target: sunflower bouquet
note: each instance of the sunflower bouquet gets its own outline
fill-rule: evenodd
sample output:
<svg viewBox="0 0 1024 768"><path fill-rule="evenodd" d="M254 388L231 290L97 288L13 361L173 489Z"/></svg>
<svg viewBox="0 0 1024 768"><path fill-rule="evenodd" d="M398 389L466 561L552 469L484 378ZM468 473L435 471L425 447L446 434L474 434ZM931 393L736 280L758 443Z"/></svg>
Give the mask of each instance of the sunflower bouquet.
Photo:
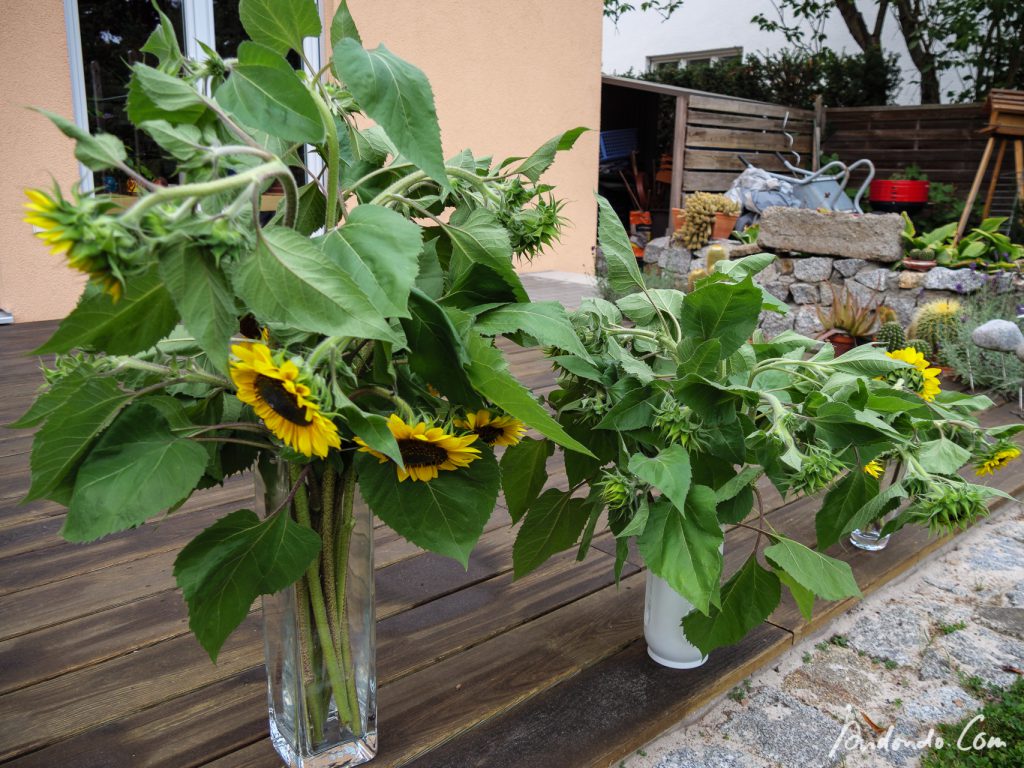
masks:
<svg viewBox="0 0 1024 768"><path fill-rule="evenodd" d="M688 293L646 287L618 218L604 200L599 201L599 235L613 290L626 295L615 303L587 298L571 319L586 358L557 343L547 350L560 384L548 397L560 424L571 436L586 437L593 456L565 453L569 490L546 489L543 457L555 450L550 441L525 439L508 449L500 462L510 513L522 523L513 552L515 573L521 577L557 551L577 547L583 558L603 512L617 543L616 570L622 569L632 538L649 568L695 608L682 622L687 639L703 652L738 641L774 611L784 584L808 619L815 598L835 600L860 594L849 565L823 553L843 536L889 516L884 534L914 522L941 532L967 525L988 511L986 502L1001 491L969 482L958 473L973 464L978 476L999 469L1021 454L1011 439L1024 425L981 429L974 414L992 405L988 398L941 390L936 370L914 348L888 353L882 346L864 345L837 358L831 345L789 331L766 341L757 329L762 312L786 312L786 308L752 279L775 259L770 253L720 263ZM783 496L824 494L815 519L817 542L813 548L777 530L763 508L756 483L765 476ZM723 525L742 525L756 532L754 549L738 572L723 581Z"/></svg>
<svg viewBox="0 0 1024 768"><path fill-rule="evenodd" d="M572 452L590 455L510 373L494 338L503 335L522 345L559 344L587 358L561 305L530 302L513 266L558 239L562 206L540 179L559 151L570 149L583 128L561 133L529 156L497 161L465 151L444 159L432 93L425 74L384 47L366 50L344 1L329 28L333 53L326 67L295 70L286 56L303 56L303 39L322 32L314 0L242 0L238 10L247 35L235 59L186 59L166 15L143 49L148 61L132 64L127 109L130 121L177 163L177 185L157 186L136 171L122 141L108 134L91 135L60 116L48 115L76 143L76 158L93 171L114 169L134 180L140 193L128 208L101 192L28 190L28 220L51 250L89 278L80 302L37 353L56 353L42 393L16 427L38 427L31 456L32 484L26 500L48 498L69 508L62 534L71 541L88 542L176 510L194 493L256 466L263 514L240 509L211 525L182 550L173 569L188 605L190 628L213 659L259 595L285 594L297 618L295 654L268 636L268 656L305 686L271 701L294 715L276 734L298 751L296 732L308 726L308 749L324 743L331 728L365 736L364 753L372 753L373 681L354 682L367 654L353 644L352 627L360 621L372 647L373 608L354 608L349 590L360 580L372 595L372 569L354 564L356 541L373 537L366 507L405 539L465 564L494 507L500 484L494 446L516 446L528 425ZM262 198L273 184L284 190L276 213L261 214Z"/></svg>

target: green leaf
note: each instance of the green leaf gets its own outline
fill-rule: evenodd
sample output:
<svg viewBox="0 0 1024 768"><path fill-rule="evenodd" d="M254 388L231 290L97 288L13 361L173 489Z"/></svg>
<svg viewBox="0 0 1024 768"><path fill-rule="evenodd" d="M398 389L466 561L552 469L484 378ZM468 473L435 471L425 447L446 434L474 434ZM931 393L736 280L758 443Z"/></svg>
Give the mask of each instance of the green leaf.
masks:
<svg viewBox="0 0 1024 768"><path fill-rule="evenodd" d="M815 598L814 593L810 590L804 587L785 571L775 569L775 573L781 583L786 585L790 592L801 614L806 621L810 622L813 617L813 609Z"/></svg>
<svg viewBox="0 0 1024 768"><path fill-rule="evenodd" d="M491 336L519 331L523 331L537 339L542 344L551 345L567 351L587 362L591 357L578 338L562 304L552 301L509 304L489 311L479 316L476 321L476 331L482 334Z"/></svg>
<svg viewBox="0 0 1024 768"><path fill-rule="evenodd" d="M766 548L764 552L765 557L775 566L785 571L799 584L819 597L826 600L839 600L849 597L859 597L861 594L849 564L808 548L798 542L779 536L775 536L776 543Z"/></svg>
<svg viewBox="0 0 1024 768"><path fill-rule="evenodd" d="M717 339L721 345L721 357L726 358L739 348L750 336L757 326L761 310L761 292L749 277L737 285L721 282L706 284L686 296L682 310L681 323L683 333L702 341Z"/></svg>
<svg viewBox="0 0 1024 768"><path fill-rule="evenodd" d="M628 470L639 479L655 487L679 509L684 509L690 488L691 474L690 460L687 451L680 445L674 443L652 458L639 454L631 456L628 465Z"/></svg>
<svg viewBox="0 0 1024 768"><path fill-rule="evenodd" d="M270 49L245 40L239 47L239 61L231 70L231 74L216 92L216 101L227 111L245 125L261 129L274 136L296 143L320 144L325 138L325 129L314 98L305 85L300 74L281 56Z"/></svg>
<svg viewBox="0 0 1024 768"><path fill-rule="evenodd" d="M332 48L344 39L350 38L362 45L362 40L348 6L347 0L341 0L338 6L332 21L330 29L330 41Z"/></svg>
<svg viewBox="0 0 1024 768"><path fill-rule="evenodd" d="M75 157L92 171L117 167L123 164L128 156L121 140L112 134L101 133L94 136L73 122L46 110L38 109L38 111L52 121L63 134L76 141Z"/></svg>
<svg viewBox="0 0 1024 768"><path fill-rule="evenodd" d="M409 317L408 296L418 274L420 252L422 248L421 231L418 226L394 211L376 205L360 205L353 208L342 226L331 232L323 241L322 246L335 262L343 267L381 313L390 317Z"/></svg>
<svg viewBox="0 0 1024 768"><path fill-rule="evenodd" d="M632 536L641 536L644 532L650 516L650 505L647 498L641 498L634 515L622 530L615 534L617 539L626 539Z"/></svg>
<svg viewBox="0 0 1024 768"><path fill-rule="evenodd" d="M183 125L175 126L164 120L152 120L141 123L138 127L147 133L160 147L168 152L171 156L180 161L187 161L196 155L202 148L202 136L200 130L192 125Z"/></svg>
<svg viewBox="0 0 1024 768"><path fill-rule="evenodd" d="M717 597L722 565L722 557L719 550L724 540L716 515L714 491L704 485L692 485L684 511L680 511L668 500L658 500L652 506L644 533L637 541L640 552L651 571L665 580L700 611L707 613Z"/></svg>
<svg viewBox="0 0 1024 768"><path fill-rule="evenodd" d="M348 336L394 341L395 334L373 303L359 287L341 264L322 251L309 239L287 228L273 227L264 229L254 252L238 264L233 276L233 283L237 292L253 312L265 320L286 323L298 329L327 335Z"/></svg>
<svg viewBox="0 0 1024 768"><path fill-rule="evenodd" d="M182 67L184 60L173 24L167 15L154 4L159 16L159 25L151 34L145 43L139 50L144 53L149 53L157 58L160 70L170 75L176 75Z"/></svg>
<svg viewBox="0 0 1024 768"><path fill-rule="evenodd" d="M184 547L175 560L174 575L188 605L190 628L214 662L227 636L245 619L253 602L258 596L278 592L301 578L321 549L321 540L315 532L293 521L284 510L261 522L254 511L243 509L229 514L206 529Z"/></svg>
<svg viewBox="0 0 1024 768"><path fill-rule="evenodd" d="M221 371L226 373L231 338L238 330L238 320L235 310L234 297L224 275L205 255L200 247L185 245L170 250L160 261L160 273L186 328L195 338L212 363Z"/></svg>
<svg viewBox="0 0 1024 768"><path fill-rule="evenodd" d="M582 533L589 516L587 500L583 498L572 498L570 493L550 488L541 495L529 509L513 546L513 562L514 578L518 579L535 569L551 556L574 546Z"/></svg>
<svg viewBox="0 0 1024 768"><path fill-rule="evenodd" d="M572 148L579 136L590 129L583 127L577 127L556 136L545 143L516 168L514 172L525 176L535 183L539 181L540 177L552 164L558 151L566 151Z"/></svg>
<svg viewBox="0 0 1024 768"><path fill-rule="evenodd" d="M686 337L679 346L679 357L681 361L677 369L677 377L682 378L689 374L694 374L705 377L714 375L717 371L721 356L721 342L717 339L711 339L701 342L696 342Z"/></svg>
<svg viewBox="0 0 1024 768"><path fill-rule="evenodd" d="M333 391L335 407L354 434L364 440L369 447L383 454L400 466L404 466L400 450L396 440L389 427L387 418L378 414L366 413L351 401L339 388L335 387Z"/></svg>
<svg viewBox="0 0 1024 768"><path fill-rule="evenodd" d="M818 512L815 519L817 547L823 550L836 543L843 534L853 528L849 523L868 501L877 496L879 489L879 482L863 471L861 467L857 467L852 470L836 485L828 491Z"/></svg>
<svg viewBox="0 0 1024 768"><path fill-rule="evenodd" d="M603 429L625 431L652 426L655 412L654 397L646 387L640 386L626 393L604 416L594 429Z"/></svg>
<svg viewBox="0 0 1024 768"><path fill-rule="evenodd" d="M890 372L911 368L908 363L888 357L884 347L866 344L855 347L842 355L827 363L828 367L833 370L868 377L880 376Z"/></svg>
<svg viewBox="0 0 1024 768"><path fill-rule="evenodd" d="M68 541L85 542L142 524L151 517L180 503L192 493L204 473L208 460L207 450L198 443L176 437L170 430L166 421L156 410L141 402L123 413L104 434L76 474L75 486L62 534Z"/></svg>
<svg viewBox="0 0 1024 768"><path fill-rule="evenodd" d="M735 260L723 260L716 263L714 272L727 276L735 282L740 282L761 272L776 260L776 255L769 253L759 253Z"/></svg>
<svg viewBox="0 0 1024 768"><path fill-rule="evenodd" d="M141 63L136 63L132 68L132 74L129 85L127 103L127 113L130 121L136 125L153 120L164 120L173 125L196 123L206 110L202 97L198 91L187 82Z"/></svg>
<svg viewBox="0 0 1024 768"><path fill-rule="evenodd" d="M93 376L92 372L77 368L58 379L56 383L40 392L28 410L20 418L5 426L10 429L22 429L34 426L43 422L58 408L64 404L70 398Z"/></svg>
<svg viewBox="0 0 1024 768"><path fill-rule="evenodd" d="M178 321L178 313L155 265L142 275L128 279L123 296L116 302L107 293L94 289L87 289L77 306L62 322L51 338L36 350L34 354L63 353L76 348L101 351L116 355L127 355L148 349L172 331Z"/></svg>
<svg viewBox="0 0 1024 768"><path fill-rule="evenodd" d="M418 258L418 271L415 285L426 295L435 301L441 298L444 292L445 280L445 274L442 270L437 252L437 239L431 239L424 242Z"/></svg>
<svg viewBox="0 0 1024 768"><path fill-rule="evenodd" d="M383 45L373 50L365 50L359 41L350 37L339 40L333 47L333 64L336 74L345 84L368 116L383 128L400 152L445 189L448 185L433 94L428 79L422 71L396 56Z"/></svg>
<svg viewBox="0 0 1024 768"><path fill-rule="evenodd" d="M251 39L281 54L285 54L290 49L300 53L303 51L303 39L309 37L319 37L321 30L321 23L317 3L313 0L240 0L238 7L238 14L243 27Z"/></svg>
<svg viewBox="0 0 1024 768"><path fill-rule="evenodd" d="M361 492L375 514L395 531L413 543L425 549L452 558L467 568L469 556L495 506L500 483L498 466L491 452L485 449L479 458L464 469L440 472L438 478L426 482L409 480L399 483L395 466L390 462L382 463L368 454L358 454L356 458Z"/></svg>
<svg viewBox="0 0 1024 768"><path fill-rule="evenodd" d="M467 369L468 376L476 390L502 410L520 420L563 447L590 456L594 456L583 444L571 437L547 411L507 370L507 364L500 351L494 348L489 341L477 336L472 336L469 345L471 362Z"/></svg>
<svg viewBox="0 0 1024 768"><path fill-rule="evenodd" d="M624 314L640 326L651 326L658 322L659 312L679 319L685 297L683 292L671 289L654 288L648 289L647 293L634 293L619 299L616 304Z"/></svg>
<svg viewBox="0 0 1024 768"><path fill-rule="evenodd" d="M30 462L32 478L31 486L23 502L41 498L51 498L66 505L70 499L65 482L97 437L113 420L130 399L130 395L122 392L113 379L92 376L86 379L77 390L62 403L50 411L47 422L34 437Z"/></svg>
<svg viewBox="0 0 1024 768"><path fill-rule="evenodd" d="M426 382L434 386L452 401L468 406L479 401L464 367L470 358L462 339L444 310L417 288L412 288L409 299L410 317L401 321L410 351L409 368Z"/></svg>
<svg viewBox="0 0 1024 768"><path fill-rule="evenodd" d="M598 234L601 251L605 258L607 266L607 276L609 287L615 292L629 294L638 290L643 291L645 287L635 256L621 221L609 202L601 196L597 196L598 208Z"/></svg>
<svg viewBox="0 0 1024 768"><path fill-rule="evenodd" d="M924 469L934 474L953 475L971 459L971 453L955 443L945 438L924 442L919 445L918 459Z"/></svg>
<svg viewBox="0 0 1024 768"><path fill-rule="evenodd" d="M528 302L529 299L512 263L512 251L507 231L498 221L492 212L483 208L476 208L466 220L456 225L448 224L443 227L451 242L452 252L450 269L458 286L461 276L474 264L486 266L499 275L504 283L511 291L517 302Z"/></svg>
<svg viewBox="0 0 1024 768"><path fill-rule="evenodd" d="M317 182L313 181L299 188L298 203L298 208L293 229L306 236L310 236L318 230L324 227L326 214L326 199ZM287 203L287 199L282 199L278 207L278 216L283 216Z"/></svg>
<svg viewBox="0 0 1024 768"><path fill-rule="evenodd" d="M749 487L758 479L763 472L763 469L757 466L746 466L737 475L729 480L716 490L716 501L720 503L736 497L740 492Z"/></svg>
<svg viewBox="0 0 1024 768"><path fill-rule="evenodd" d="M709 615L693 612L683 618L683 628L687 639L705 654L719 647L736 643L770 616L780 602L781 596L780 580L775 574L761 567L757 562L756 555L752 555L740 570L723 585L721 593L721 606L711 611Z"/></svg>
<svg viewBox="0 0 1024 768"><path fill-rule="evenodd" d="M554 448L554 444L547 440L535 440L531 438L524 438L521 442L507 448L500 462L502 486L507 507L513 522L518 522L537 498L548 477L546 463Z"/></svg>

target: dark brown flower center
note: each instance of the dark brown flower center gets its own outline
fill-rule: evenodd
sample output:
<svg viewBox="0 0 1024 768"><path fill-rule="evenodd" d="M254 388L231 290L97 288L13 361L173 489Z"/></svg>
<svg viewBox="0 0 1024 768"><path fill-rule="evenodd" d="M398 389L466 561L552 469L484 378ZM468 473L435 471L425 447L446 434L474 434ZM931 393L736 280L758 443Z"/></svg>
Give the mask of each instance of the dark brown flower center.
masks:
<svg viewBox="0 0 1024 768"><path fill-rule="evenodd" d="M410 467L439 466L448 460L448 452L436 444L425 441L412 439L402 439L397 441L405 466Z"/></svg>
<svg viewBox="0 0 1024 768"><path fill-rule="evenodd" d="M503 435L504 430L499 427L495 427L491 425L478 426L474 431L481 441L491 446L497 439Z"/></svg>
<svg viewBox="0 0 1024 768"><path fill-rule="evenodd" d="M261 399L265 402L280 416L288 421L301 426L306 426L311 422L306 417L306 408L298 405L296 396L286 390L282 381L262 374L257 374L255 382L255 388Z"/></svg>
<svg viewBox="0 0 1024 768"><path fill-rule="evenodd" d="M246 337L250 339L258 340L262 338L262 334L260 325L254 315L250 313L241 318L240 323L240 332Z"/></svg>

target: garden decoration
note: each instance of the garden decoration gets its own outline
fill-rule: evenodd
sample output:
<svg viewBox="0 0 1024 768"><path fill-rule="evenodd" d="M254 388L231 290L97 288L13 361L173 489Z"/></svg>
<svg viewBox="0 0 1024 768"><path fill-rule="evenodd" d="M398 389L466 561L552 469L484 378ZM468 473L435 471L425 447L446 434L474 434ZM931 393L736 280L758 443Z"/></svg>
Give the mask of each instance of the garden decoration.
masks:
<svg viewBox="0 0 1024 768"><path fill-rule="evenodd" d="M886 535L911 522L943 531L967 525L987 512L986 500L1004 493L963 480L957 472L972 461L981 473L1001 468L1018 450L1011 440L1024 424L982 430L971 414L992 404L987 398L941 390L931 368L910 348L891 353L876 345L863 345L837 358L831 345L787 331L767 342L756 328L762 311L785 311L784 305L752 280L776 258L769 253L721 263L689 293L647 287L633 257L624 231L609 204L601 200L598 230L613 290L626 295L615 303L587 298L571 318L586 358L558 344L548 351L559 385L548 397L566 433L587 440L594 456L565 452L568 489L545 488L545 461L555 448L548 439L526 439L507 449L501 461L502 481L510 513L521 525L513 550L514 575L521 578L559 550L574 549L584 558L603 511L616 542L616 568L620 573L633 538L653 578L663 579L693 609L681 624L697 653L681 661L695 663L715 647L737 642L775 610L784 584L809 618L814 597L836 601L859 593L849 566L823 553L840 538L904 508L884 525ZM813 549L777 530L760 503L756 483L765 475L782 495L825 493L815 519L817 542ZM739 525L757 532L745 564L723 583L723 526ZM892 480L883 490L878 477L888 469Z"/></svg>
<svg viewBox="0 0 1024 768"><path fill-rule="evenodd" d="M178 554L173 571L188 605L190 628L213 660L256 598L264 594L272 742L289 766L355 765L372 757L376 748L371 512L414 544L465 563L494 507L500 484L493 446L517 444L527 424L567 449L591 457L511 375L492 338L505 333L521 343L555 344L589 360L560 304L530 303L512 264L515 257L529 258L559 236L560 204L539 180L558 152L570 148L583 128L557 136L528 157L495 162L464 151L444 160L432 93L425 74L385 48L365 49L344 1L330 25L331 61L317 73L295 71L285 58L322 30L314 0L242 0L238 10L248 36L234 60L185 58L166 16L143 49L154 64L132 65L127 111L131 121L177 160L181 184L158 188L135 171L122 141L109 134L90 135L59 116L48 115L76 144L76 157L92 170L115 168L135 179L140 198L123 211L104 193L29 190L28 218L47 245L90 278L80 302L37 353L58 353L41 394L16 427L39 426L31 454L32 485L25 500L48 498L69 507L62 533L68 541L88 542L178 509L193 493L256 465L259 512L238 509L203 531ZM259 223L260 193L277 180L285 199L270 223ZM324 159L326 177L296 183L306 144Z"/></svg>

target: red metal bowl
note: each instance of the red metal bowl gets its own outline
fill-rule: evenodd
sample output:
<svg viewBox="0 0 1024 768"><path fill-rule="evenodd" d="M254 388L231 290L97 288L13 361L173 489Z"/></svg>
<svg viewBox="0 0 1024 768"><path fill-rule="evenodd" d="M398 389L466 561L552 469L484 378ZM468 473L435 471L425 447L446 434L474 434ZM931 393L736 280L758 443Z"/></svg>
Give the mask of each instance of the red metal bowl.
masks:
<svg viewBox="0 0 1024 768"><path fill-rule="evenodd" d="M923 204L928 203L930 182L918 180L872 180L870 187L869 198L872 203L896 203Z"/></svg>

